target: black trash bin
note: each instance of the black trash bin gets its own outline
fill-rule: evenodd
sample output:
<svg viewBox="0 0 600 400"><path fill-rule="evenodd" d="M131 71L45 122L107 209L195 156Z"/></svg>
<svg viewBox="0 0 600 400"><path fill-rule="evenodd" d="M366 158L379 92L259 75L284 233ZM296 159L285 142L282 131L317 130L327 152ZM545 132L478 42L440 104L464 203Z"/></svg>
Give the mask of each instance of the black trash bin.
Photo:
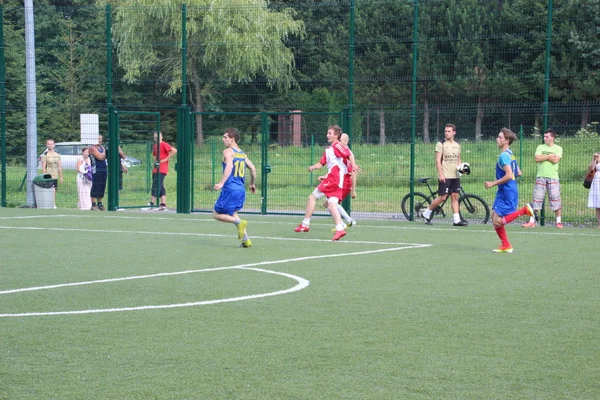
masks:
<svg viewBox="0 0 600 400"><path fill-rule="evenodd" d="M50 174L45 174L36 176L33 180L33 184L35 199L36 207L43 209L51 209L55 208L54 199L54 180Z"/></svg>

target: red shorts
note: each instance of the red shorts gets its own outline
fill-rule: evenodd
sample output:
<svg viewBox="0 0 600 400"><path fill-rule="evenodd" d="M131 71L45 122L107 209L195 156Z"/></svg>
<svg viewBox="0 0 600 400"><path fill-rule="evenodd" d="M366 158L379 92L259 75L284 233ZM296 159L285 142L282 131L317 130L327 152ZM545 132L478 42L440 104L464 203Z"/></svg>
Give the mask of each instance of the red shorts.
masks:
<svg viewBox="0 0 600 400"><path fill-rule="evenodd" d="M336 198L341 200L342 192L342 188L341 188L336 184L328 180L324 180L318 185L317 189L324 193L327 198L336 197Z"/></svg>
<svg viewBox="0 0 600 400"><path fill-rule="evenodd" d="M351 193L352 189L350 188L345 187L343 188L342 189L342 197L340 198L340 202L342 201Z"/></svg>

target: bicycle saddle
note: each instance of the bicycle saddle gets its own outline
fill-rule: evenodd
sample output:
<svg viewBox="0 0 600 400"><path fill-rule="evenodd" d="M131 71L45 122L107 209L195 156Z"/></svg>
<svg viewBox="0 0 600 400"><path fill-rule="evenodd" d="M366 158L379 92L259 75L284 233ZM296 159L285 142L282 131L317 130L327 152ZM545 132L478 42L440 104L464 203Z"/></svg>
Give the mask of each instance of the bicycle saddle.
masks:
<svg viewBox="0 0 600 400"><path fill-rule="evenodd" d="M428 180L433 179L430 177L426 177L428 178L419 178L418 181L420 183L427 183Z"/></svg>

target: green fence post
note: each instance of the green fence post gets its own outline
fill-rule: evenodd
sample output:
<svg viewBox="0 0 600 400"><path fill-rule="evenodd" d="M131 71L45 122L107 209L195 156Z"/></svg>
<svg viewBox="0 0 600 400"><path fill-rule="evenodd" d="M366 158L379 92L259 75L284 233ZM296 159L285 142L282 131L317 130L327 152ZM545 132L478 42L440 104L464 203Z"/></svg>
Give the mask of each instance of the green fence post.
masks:
<svg viewBox="0 0 600 400"><path fill-rule="evenodd" d="M523 161L522 163L523 157L523 137L524 129L523 131L523 126L521 123L519 130L519 167L520 165L522 169Z"/></svg>
<svg viewBox="0 0 600 400"><path fill-rule="evenodd" d="M107 90L108 130L107 134L108 138L107 153L108 181L108 211L115 211L118 207L118 183L120 167L119 144L118 119L118 114L112 103L112 51L111 28L112 24L111 17L111 7L108 3L105 8L106 35L105 39L106 49L106 78Z"/></svg>
<svg viewBox="0 0 600 400"><path fill-rule="evenodd" d="M106 35L105 39L106 43L106 53L107 65L106 69L107 87L107 106L112 106L112 51L111 28L112 24L111 17L111 5L107 4L105 8L106 30Z"/></svg>
<svg viewBox="0 0 600 400"><path fill-rule="evenodd" d="M413 25L413 38L412 45L413 49L412 56L412 88L411 111L411 141L410 148L411 154L409 183L411 196L409 201L410 207L410 213L409 215L410 221L414 221L414 189L415 167L416 145L417 94L417 84L418 38L419 40L418 31L418 0L414 0Z"/></svg>
<svg viewBox="0 0 600 400"><path fill-rule="evenodd" d="M348 55L349 60L348 87L348 103L347 107L348 109L347 116L348 124L346 132L352 140L353 97L354 91L354 73L355 41L355 0L350 0L349 15L349 32Z"/></svg>
<svg viewBox="0 0 600 400"><path fill-rule="evenodd" d="M261 214L266 214L268 205L267 203L268 195L268 175L271 171L271 167L268 163L269 129L269 115L265 112L261 112L261 129L262 133L261 148Z"/></svg>
<svg viewBox="0 0 600 400"><path fill-rule="evenodd" d="M107 109L109 110L107 158L108 158L108 211L116 211L118 207L118 187L119 173L121 165L120 163L119 146L118 112L112 105Z"/></svg>
<svg viewBox="0 0 600 400"><path fill-rule="evenodd" d="M190 148L190 167L191 165L190 174L190 213L194 208L194 201L195 185L194 181L195 171L195 154L196 150L195 143L195 134L194 136L195 128L195 115L189 107L189 126L190 134L188 140L189 140L188 144Z"/></svg>
<svg viewBox="0 0 600 400"><path fill-rule="evenodd" d="M552 27L553 5L553 0L548 0L548 6L546 39L545 62L544 92L543 107L542 127L542 131L546 130L548 126L548 118L549 106L548 102L549 96L550 74L551 53L552 47Z"/></svg>
<svg viewBox="0 0 600 400"><path fill-rule="evenodd" d="M542 124L542 136L548 127L549 109L549 105L548 101L549 97L550 75L551 73L550 69L552 44L552 32L553 0L548 0L546 40L545 63L544 92ZM543 203L539 215L540 226L545 226L545 218L544 205ZM543 137L542 142L543 144Z"/></svg>
<svg viewBox="0 0 600 400"><path fill-rule="evenodd" d="M6 163L6 125L5 80L5 54L4 52L3 5L0 5L0 148L1 178L1 207L7 207Z"/></svg>
<svg viewBox="0 0 600 400"><path fill-rule="evenodd" d="M181 76L182 91L181 96L181 105L177 112L177 142L178 154L176 167L177 177L177 213L191 213L191 169L192 167L190 145L190 110L187 104L187 11L186 4L181 4L181 21L182 27L181 50L182 65Z"/></svg>
<svg viewBox="0 0 600 400"><path fill-rule="evenodd" d="M216 145L216 141L212 139L211 144L211 169L212 167L211 176L211 188L213 188L216 183L217 168L217 164L216 151L217 153Z"/></svg>
<svg viewBox="0 0 600 400"><path fill-rule="evenodd" d="M310 152L310 165L312 165L315 163L314 160L314 135L311 135ZM314 186L314 177L312 171L310 174L310 180L309 184L311 187Z"/></svg>
<svg viewBox="0 0 600 400"><path fill-rule="evenodd" d="M340 115L341 123L340 121L340 126L342 126L342 131L347 133L350 140L348 146L351 150L353 141L352 138L351 133L348 133L348 117L349 119L348 112L348 107L346 107ZM351 196L347 196L342 202L342 206L349 215L351 215Z"/></svg>
<svg viewBox="0 0 600 400"><path fill-rule="evenodd" d="M191 161L190 142L190 108L183 106L178 108L177 115L177 141L178 155L176 167L177 177L177 213L191 213L191 169L192 165Z"/></svg>
<svg viewBox="0 0 600 400"><path fill-rule="evenodd" d="M147 194L151 195L152 172L154 163L152 156L153 141L151 141L146 143L146 160L150 160L146 164L146 190Z"/></svg>
<svg viewBox="0 0 600 400"><path fill-rule="evenodd" d="M181 22L182 24L182 49L181 53L182 61L182 75L181 106L187 106L187 42L187 11L186 4L181 4L182 18Z"/></svg>

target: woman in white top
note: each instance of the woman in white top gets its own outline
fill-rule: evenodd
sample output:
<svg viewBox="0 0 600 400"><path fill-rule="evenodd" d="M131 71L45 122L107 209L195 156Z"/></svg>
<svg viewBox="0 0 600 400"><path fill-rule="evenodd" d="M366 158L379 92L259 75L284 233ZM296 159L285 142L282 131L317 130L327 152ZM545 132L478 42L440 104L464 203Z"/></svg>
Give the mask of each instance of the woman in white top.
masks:
<svg viewBox="0 0 600 400"><path fill-rule="evenodd" d="M600 228L600 153L595 153L589 166L589 172L595 171L595 173L589 193L588 198L588 208L595 208L598 226L596 227Z"/></svg>
<svg viewBox="0 0 600 400"><path fill-rule="evenodd" d="M91 171L91 161L89 155L89 150L87 147L82 150L82 157L77 161L76 170L78 171L76 180L78 192L78 208L81 210L90 210L92 205L90 195L92 184L92 180L86 177L86 171ZM87 174L87 176L91 178L91 174Z"/></svg>

